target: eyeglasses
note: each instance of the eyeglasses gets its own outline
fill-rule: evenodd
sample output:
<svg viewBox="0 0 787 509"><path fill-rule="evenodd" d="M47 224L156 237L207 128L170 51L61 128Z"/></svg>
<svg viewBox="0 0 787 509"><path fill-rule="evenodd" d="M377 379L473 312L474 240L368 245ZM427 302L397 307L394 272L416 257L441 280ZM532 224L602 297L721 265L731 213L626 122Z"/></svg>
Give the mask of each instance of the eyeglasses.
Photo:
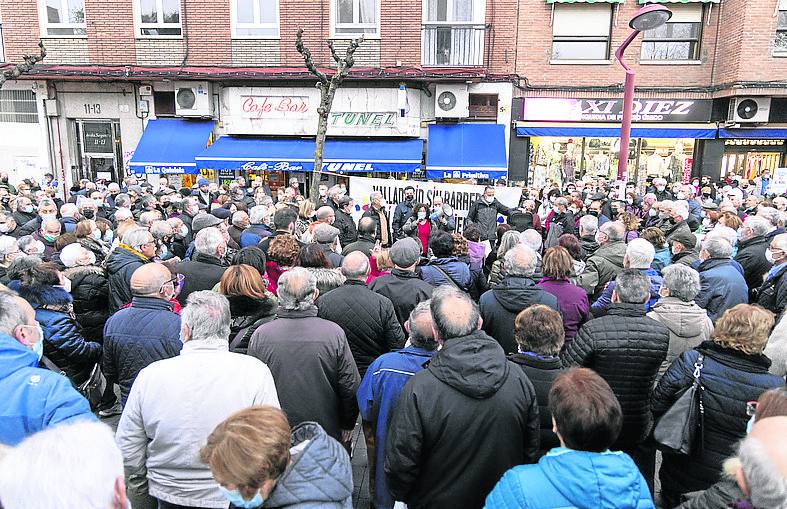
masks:
<svg viewBox="0 0 787 509"><path fill-rule="evenodd" d="M758 401L748 401L746 405L746 415L750 417L754 416L756 413L758 405Z"/></svg>
<svg viewBox="0 0 787 509"><path fill-rule="evenodd" d="M175 295L178 295L181 291L186 277L182 274L177 274L176 276L169 280L163 283L159 289L159 293L163 293L165 285L172 283L175 291Z"/></svg>

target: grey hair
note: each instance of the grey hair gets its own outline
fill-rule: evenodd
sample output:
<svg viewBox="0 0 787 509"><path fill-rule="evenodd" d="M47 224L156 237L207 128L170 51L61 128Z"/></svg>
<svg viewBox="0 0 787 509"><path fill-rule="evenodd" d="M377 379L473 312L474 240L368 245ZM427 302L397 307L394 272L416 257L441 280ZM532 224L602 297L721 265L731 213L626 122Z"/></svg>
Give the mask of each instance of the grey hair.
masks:
<svg viewBox="0 0 787 509"><path fill-rule="evenodd" d="M12 213L7 211L0 211L0 220L7 220L14 219Z"/></svg>
<svg viewBox="0 0 787 509"><path fill-rule="evenodd" d="M115 215L115 220L118 222L125 221L134 217L130 209L126 208L117 208Z"/></svg>
<svg viewBox="0 0 787 509"><path fill-rule="evenodd" d="M63 217L70 217L76 215L78 212L78 208L75 204L69 203L64 203L60 208L60 215Z"/></svg>
<svg viewBox="0 0 787 509"><path fill-rule="evenodd" d="M231 318L228 298L221 294L210 290L204 290L191 293L186 300L186 305L181 314L181 323L189 327L190 333L190 339L199 341L220 340L227 342L230 331Z"/></svg>
<svg viewBox="0 0 787 509"><path fill-rule="evenodd" d="M59 220L55 219L49 219L41 222L41 229L42 231L46 229L47 225L53 224L57 224L58 230L62 231L62 225Z"/></svg>
<svg viewBox="0 0 787 509"><path fill-rule="evenodd" d="M0 489L5 507L19 509L30 509L41 507L107 508L114 506L116 479L124 475L123 457L116 444L113 431L105 424L94 421L78 420L73 422L50 427L31 436L9 451L0 464ZM30 472L37 472L40 476L31 476ZM48 482L41 482L45 478Z"/></svg>
<svg viewBox="0 0 787 509"><path fill-rule="evenodd" d="M724 237L709 236L703 241L702 248L713 258L731 258L733 250L732 246Z"/></svg>
<svg viewBox="0 0 787 509"><path fill-rule="evenodd" d="M434 289L430 303L430 307L434 327L443 340L466 336L477 330L480 316L478 305L465 293L456 288L449 285L442 285Z"/></svg>
<svg viewBox="0 0 787 509"><path fill-rule="evenodd" d="M536 230L532 229L528 229L520 234L521 243L528 247L536 252L540 252L542 247L542 239L540 234Z"/></svg>
<svg viewBox="0 0 787 509"><path fill-rule="evenodd" d="M775 227L779 225L780 213L776 208L760 206L758 209L757 216L762 218L770 222L771 226Z"/></svg>
<svg viewBox="0 0 787 509"><path fill-rule="evenodd" d="M341 188L339 185L335 185L331 187L330 187L327 192L327 196L331 199L335 199L340 193L341 195Z"/></svg>
<svg viewBox="0 0 787 509"><path fill-rule="evenodd" d="M301 267L295 267L285 272L280 277L278 281L278 289L279 305L287 310L302 310L310 308L314 302L314 293L317 287L317 283L315 275L310 271Z"/></svg>
<svg viewBox="0 0 787 509"><path fill-rule="evenodd" d="M738 454L750 493L751 504L755 507L772 508L783 507L787 496L787 480L770 458L767 445L755 437L748 436L740 443Z"/></svg>
<svg viewBox="0 0 787 509"><path fill-rule="evenodd" d="M411 312L408 319L409 329L409 339L411 344L416 347L428 350L434 350L437 345L434 339L433 333L430 326L428 330L420 330L416 322L421 316L428 315L430 324L432 323L430 306L431 300L419 302Z"/></svg>
<svg viewBox="0 0 787 509"><path fill-rule="evenodd" d="M25 235L17 238L17 243L20 250L24 251L31 245L37 242L35 238L31 235Z"/></svg>
<svg viewBox="0 0 787 509"><path fill-rule="evenodd" d="M26 317L24 312L17 302L15 294L7 291L0 291L0 332L9 336L13 336L14 329L18 326L26 323Z"/></svg>
<svg viewBox="0 0 787 509"><path fill-rule="evenodd" d="M615 290L621 303L645 304L650 298L651 292L650 290L651 282L649 277L636 269L625 269L616 276Z"/></svg>
<svg viewBox="0 0 787 509"><path fill-rule="evenodd" d="M132 228L125 233L122 238L122 243L132 248L136 249L145 244L149 242L148 239L150 232L145 228L140 227Z"/></svg>
<svg viewBox="0 0 787 509"><path fill-rule="evenodd" d="M504 256L504 272L506 276L519 277L529 277L533 275L535 271L537 263L537 255L535 251L526 245L520 244L510 249Z"/></svg>
<svg viewBox="0 0 787 509"><path fill-rule="evenodd" d="M376 191L371 193L370 194L370 202L372 202L379 198L381 198L383 197L382 193Z"/></svg>
<svg viewBox="0 0 787 509"><path fill-rule="evenodd" d="M787 233L783 233L773 237L771 244L775 246L776 248L781 250L787 253Z"/></svg>
<svg viewBox="0 0 787 509"><path fill-rule="evenodd" d="M509 250L515 246L521 244L521 237L519 232L515 230L509 230L504 233L502 237L499 245L497 251L497 255L498 259L502 259Z"/></svg>
<svg viewBox="0 0 787 509"><path fill-rule="evenodd" d="M172 234L172 228L170 224L166 221L162 220L156 220L151 223L150 228L150 232L155 239L160 239L164 237L168 236Z"/></svg>
<svg viewBox="0 0 787 509"><path fill-rule="evenodd" d="M95 207L96 205L95 201L91 198L84 198L79 202L79 206L80 210L84 208L88 205Z"/></svg>
<svg viewBox="0 0 787 509"><path fill-rule="evenodd" d="M677 203L672 207L672 212L679 216L684 220L688 219L690 214L687 206L683 203L679 203L675 202Z"/></svg>
<svg viewBox="0 0 787 509"><path fill-rule="evenodd" d="M114 199L115 206L119 209L124 208L128 208L131 202L130 198L127 193L122 193L117 195Z"/></svg>
<svg viewBox="0 0 787 509"><path fill-rule="evenodd" d="M335 214L332 208L328 206L323 206L318 208L315 214L316 219L323 220Z"/></svg>
<svg viewBox="0 0 787 509"><path fill-rule="evenodd" d="M615 241L622 241L625 235L625 227L622 222L618 221L609 221L600 226L600 231L605 234L610 242Z"/></svg>
<svg viewBox="0 0 787 509"><path fill-rule="evenodd" d="M559 197L554 202L556 206L561 206L565 208L568 208L568 200L567 200L563 197Z"/></svg>
<svg viewBox="0 0 787 509"><path fill-rule="evenodd" d="M771 225L769 221L762 217L756 216L748 216L744 222L744 226L752 230L753 236L758 237L766 235L770 231Z"/></svg>
<svg viewBox="0 0 787 509"><path fill-rule="evenodd" d="M56 206L55 202L51 199L47 198L43 199L41 199L38 204L38 209L39 209L44 206Z"/></svg>
<svg viewBox="0 0 787 509"><path fill-rule="evenodd" d="M579 225L581 230L588 235L594 235L598 229L598 218L592 215L588 214L589 215L582 216L579 221Z"/></svg>
<svg viewBox="0 0 787 509"><path fill-rule="evenodd" d="M7 270L7 278L10 280L18 280L32 268L43 263L42 259L38 256L32 255L26 255L15 259L9 266Z"/></svg>
<svg viewBox="0 0 787 509"><path fill-rule="evenodd" d="M154 221L160 220L161 216L157 210L152 210L150 211L146 211L140 214L139 219L139 225L145 227L149 227Z"/></svg>
<svg viewBox="0 0 787 509"><path fill-rule="evenodd" d="M667 266L662 271L663 278L662 287L668 289L670 297L675 297L685 302L693 301L696 297L700 290L700 276L697 271L686 265L677 263Z"/></svg>
<svg viewBox="0 0 787 509"><path fill-rule="evenodd" d="M199 231L195 237L194 242L194 250L198 253L215 257L217 254L217 250L220 246L225 245L224 237L221 231L215 227L208 227Z"/></svg>
<svg viewBox="0 0 787 509"><path fill-rule="evenodd" d="M243 222L244 216L250 218L250 216L244 211L237 211L232 215L232 219L231 221L234 226L238 226L239 224Z"/></svg>
<svg viewBox="0 0 787 509"><path fill-rule="evenodd" d="M260 205L252 207L249 211L249 215L250 223L255 224L261 224L268 215L268 211L267 207Z"/></svg>
<svg viewBox="0 0 787 509"><path fill-rule="evenodd" d="M0 235L0 257L4 257L11 253L18 251L18 240L10 236L4 235Z"/></svg>
<svg viewBox="0 0 787 509"><path fill-rule="evenodd" d="M650 242L644 239L637 238L632 240L627 246L626 253L630 268L641 269L649 269L655 256L655 248Z"/></svg>
<svg viewBox="0 0 787 509"><path fill-rule="evenodd" d="M736 246L738 238L736 230L726 226L720 225L716 225L706 236L706 238L720 238L725 240L732 246Z"/></svg>

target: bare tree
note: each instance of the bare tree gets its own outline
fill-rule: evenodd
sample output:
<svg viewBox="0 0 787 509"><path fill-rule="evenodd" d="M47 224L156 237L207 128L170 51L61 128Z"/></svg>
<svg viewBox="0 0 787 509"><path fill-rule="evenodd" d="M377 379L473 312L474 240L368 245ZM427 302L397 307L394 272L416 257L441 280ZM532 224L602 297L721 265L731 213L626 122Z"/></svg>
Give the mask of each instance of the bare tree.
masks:
<svg viewBox="0 0 787 509"><path fill-rule="evenodd" d="M24 62L20 64L16 64L12 67L3 71L0 75L0 89L7 80L12 80L17 78L31 70L36 63L42 61L45 57L47 53L43 41L39 41L38 48L39 46L39 54L35 55L24 55L23 60Z"/></svg>
<svg viewBox="0 0 787 509"><path fill-rule="evenodd" d="M313 60L310 50L305 47L303 40L304 29L299 29L296 38L296 48L303 58L307 69L318 78L317 86L320 91L321 98L318 110L318 125L316 137L314 161L314 167L311 184L309 190L309 198L317 204L319 197L318 189L321 177L324 154L324 148L329 118L335 93L354 64L354 54L364 39L363 36L352 40L347 48L344 57L340 56L335 49L332 41L328 41L328 45L331 55L337 66L336 73L328 75L318 69Z"/></svg>

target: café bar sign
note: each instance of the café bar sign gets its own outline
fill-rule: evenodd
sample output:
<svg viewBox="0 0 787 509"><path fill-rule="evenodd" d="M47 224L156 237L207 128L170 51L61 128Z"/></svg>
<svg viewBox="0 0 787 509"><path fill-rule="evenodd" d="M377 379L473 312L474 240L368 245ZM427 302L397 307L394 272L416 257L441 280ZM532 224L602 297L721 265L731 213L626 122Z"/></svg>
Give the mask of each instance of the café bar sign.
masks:
<svg viewBox="0 0 787 509"><path fill-rule="evenodd" d="M596 99L592 98L525 98L521 121L582 122L618 122L622 121L623 99L607 98ZM684 99L649 99L643 98L634 100L632 114L633 122L686 123L702 123L711 121L712 100Z"/></svg>

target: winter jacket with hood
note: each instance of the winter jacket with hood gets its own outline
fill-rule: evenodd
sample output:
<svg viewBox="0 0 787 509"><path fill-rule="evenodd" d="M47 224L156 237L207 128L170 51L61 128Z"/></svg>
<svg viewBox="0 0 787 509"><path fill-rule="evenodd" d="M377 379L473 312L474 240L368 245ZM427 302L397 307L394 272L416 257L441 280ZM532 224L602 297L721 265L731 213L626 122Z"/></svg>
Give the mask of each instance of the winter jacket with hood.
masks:
<svg viewBox="0 0 787 509"><path fill-rule="evenodd" d="M367 286L370 290L388 298L392 302L397 319L402 327L417 304L431 298L433 286L419 278L417 273L395 267L390 274L377 277Z"/></svg>
<svg viewBox="0 0 787 509"><path fill-rule="evenodd" d="M344 331L361 378L365 374L369 364L382 354L402 347L406 339L401 326L397 321L392 303L389 299L368 289L363 281L350 279L342 286L319 298L316 303L319 317L337 323Z"/></svg>
<svg viewBox="0 0 787 509"><path fill-rule="evenodd" d="M538 406L533 386L522 370L507 360L500 345L482 331L476 331L467 336L449 339L435 355L426 369L415 374L405 386L391 421L386 442L385 472L389 488L395 499L407 502L409 509L481 509L486 496L505 471L517 465L534 461L538 454L539 430Z"/></svg>
<svg viewBox="0 0 787 509"><path fill-rule="evenodd" d="M101 358L102 348L100 343L88 341L83 336L73 315L71 295L60 287L36 285L32 286L23 286L17 281L12 281L8 287L18 292L21 297L28 301L35 311L36 317L44 332L44 355L62 371L76 385L83 383L89 376L92 369Z"/></svg>
<svg viewBox="0 0 787 509"><path fill-rule="evenodd" d="M105 261L109 284L110 310L113 313L122 307L131 302L133 296L131 292L130 283L133 273L137 268L152 261L139 252L127 246L121 244L111 252Z"/></svg>
<svg viewBox="0 0 787 509"><path fill-rule="evenodd" d="M662 276L655 269L649 268L647 269L640 269L640 272L645 275L650 279L650 298L646 304L646 311L650 311L659 299L661 294L659 293L663 280ZM591 307L591 311L594 317L604 316L612 303L612 294L616 285L615 280L611 280L605 287L601 294Z"/></svg>
<svg viewBox="0 0 787 509"><path fill-rule="evenodd" d="M458 287L464 291L469 291L472 281L472 276L470 270L469 265L459 260L455 257L446 257L444 258L432 258L428 264L419 267L421 276L423 280L435 286L446 284ZM446 278L446 274L449 276L450 280Z"/></svg>
<svg viewBox="0 0 787 509"><path fill-rule="evenodd" d="M273 320L276 316L276 310L278 306L278 299L269 293L264 299L256 299L242 295L235 295L227 296L230 306L231 321L229 341L233 352L246 354L251 337L258 327Z"/></svg>
<svg viewBox="0 0 787 509"><path fill-rule="evenodd" d="M728 309L742 303L748 303L748 288L741 272L733 265L734 261L728 258L711 258L700 263L697 269L700 274L701 289L695 300L697 305L707 310L709 318L714 321Z"/></svg>
<svg viewBox="0 0 787 509"><path fill-rule="evenodd" d="M765 254L770 244L770 240L765 236L757 236L747 240L742 240L738 242L738 251L734 259L744 268L744 276L749 292L750 300L753 296L753 292L762 285L765 276L773 265L767 259Z"/></svg>
<svg viewBox="0 0 787 509"><path fill-rule="evenodd" d="M651 268L655 270L660 273L664 268L672 263L671 252L669 247L664 247L655 250L654 258L651 264Z"/></svg>
<svg viewBox="0 0 787 509"><path fill-rule="evenodd" d="M8 335L0 334L0 414L0 444L14 446L28 436L52 426L80 419L95 420L88 402L73 387L67 378L59 374L38 367L39 361L37 354Z"/></svg>
<svg viewBox="0 0 787 509"><path fill-rule="evenodd" d="M600 246L596 240L594 235L588 235L580 237L581 255L582 261L586 261L590 257L598 250Z"/></svg>
<svg viewBox="0 0 787 509"><path fill-rule="evenodd" d="M709 340L714 329L713 324L706 311L698 306L692 301L687 302L675 297L663 297L646 316L662 323L669 329L670 337L668 353L658 372L658 380L662 376L675 359L683 353L698 346L703 342Z"/></svg>
<svg viewBox="0 0 787 509"><path fill-rule="evenodd" d="M566 348L561 357L565 366L578 366L591 368L606 380L620 402L623 414L623 428L614 448L627 448L642 442L649 431L652 419L649 404L651 392L659 369L667 354L669 345L669 331L664 325L645 316L643 304L617 303L611 306L606 316L594 319L583 325L576 337Z"/></svg>
<svg viewBox="0 0 787 509"><path fill-rule="evenodd" d="M319 424L312 422L306 422L294 427L292 433L290 455L291 461L278 480L272 491L261 507L283 509L352 509L353 482L352 469L349 456L341 444L326 434Z"/></svg>
<svg viewBox="0 0 787 509"><path fill-rule="evenodd" d="M517 314L527 307L537 304L543 304L555 310L560 311L557 298L552 294L537 286L532 279L524 277L508 276L503 279L502 283L482 295L479 304L481 316L483 320L483 330L500 343L507 355L517 351L517 345L514 336L514 324Z"/></svg>
<svg viewBox="0 0 787 509"><path fill-rule="evenodd" d="M605 287L606 283L615 278L619 272L623 271L623 261L627 248L625 243L621 241L613 241L600 246L593 255L586 260L586 266L584 271L578 278L577 283L585 290L589 297L597 297Z"/></svg>
<svg viewBox="0 0 787 509"><path fill-rule="evenodd" d="M83 335L88 341L103 342L103 328L110 314L109 305L109 287L106 272L103 268L93 265L72 267L63 271L63 275L71 281L71 293L73 300L73 308L76 319L82 329Z"/></svg>
<svg viewBox="0 0 787 509"><path fill-rule="evenodd" d="M651 509L655 507L646 482L633 460L626 453L607 451L598 453L558 447L552 450L535 465L522 465L507 471L486 499L486 509Z"/></svg>

